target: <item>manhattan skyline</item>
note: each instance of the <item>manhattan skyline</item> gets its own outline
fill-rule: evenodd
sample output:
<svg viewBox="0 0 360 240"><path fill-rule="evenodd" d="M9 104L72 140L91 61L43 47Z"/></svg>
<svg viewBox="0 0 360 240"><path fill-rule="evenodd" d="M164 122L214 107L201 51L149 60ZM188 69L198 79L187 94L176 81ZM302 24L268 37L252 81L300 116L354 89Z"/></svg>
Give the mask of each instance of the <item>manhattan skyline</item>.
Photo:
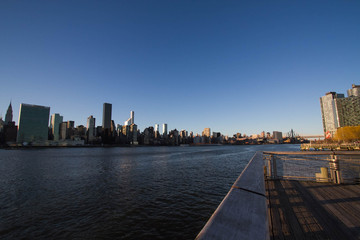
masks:
<svg viewBox="0 0 360 240"><path fill-rule="evenodd" d="M109 1L105 2L87 1L74 3L69 1L56 2L38 1L25 2L1 1L0 6L0 77L1 81L0 114L4 119L10 99L13 107L13 119L18 123L20 103L50 106L50 114L57 113L64 117L64 121L74 120L76 125L86 125L87 117L93 114L98 126L102 121L102 103L107 102L112 104L112 119L121 125L129 116L130 111L136 111L136 123L140 129L157 124L167 123L169 129L187 129L200 134L206 126L227 136L237 132L255 134L265 131L281 131L285 133L292 129L302 135L323 135L319 97L330 91L345 93L351 84L359 84L360 74L360 29L359 2L317 1L291 2L245 1L239 2L193 1Z"/></svg>

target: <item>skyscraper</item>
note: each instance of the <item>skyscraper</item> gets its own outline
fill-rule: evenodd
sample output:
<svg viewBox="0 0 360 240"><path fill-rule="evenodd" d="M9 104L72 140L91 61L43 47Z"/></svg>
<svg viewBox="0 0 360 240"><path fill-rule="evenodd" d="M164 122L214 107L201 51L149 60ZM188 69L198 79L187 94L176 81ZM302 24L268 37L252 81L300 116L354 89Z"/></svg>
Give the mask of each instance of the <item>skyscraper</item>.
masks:
<svg viewBox="0 0 360 240"><path fill-rule="evenodd" d="M163 125L163 129L162 133L163 135L167 135L168 134L167 125L165 122Z"/></svg>
<svg viewBox="0 0 360 240"><path fill-rule="evenodd" d="M63 121L63 116L57 113L53 114L51 116L50 124L52 133L54 137L54 141L58 141L60 138L60 125Z"/></svg>
<svg viewBox="0 0 360 240"><path fill-rule="evenodd" d="M322 116L324 132L325 135L333 136L335 133L337 128L341 126L340 124L337 103L336 99L344 98L344 94L338 94L335 92L327 92L325 96L321 97L320 100Z"/></svg>
<svg viewBox="0 0 360 240"><path fill-rule="evenodd" d="M95 136L96 136L95 127L95 120L96 120L92 115L88 117L87 122L87 129L88 137L88 141L90 141L94 140Z"/></svg>
<svg viewBox="0 0 360 240"><path fill-rule="evenodd" d="M154 128L155 133L158 132L159 132L159 124L155 124L155 130Z"/></svg>
<svg viewBox="0 0 360 240"><path fill-rule="evenodd" d="M321 107L324 132L325 136L328 137L334 136L337 128L347 126L355 126L360 125L360 86L352 84L352 88L347 91L348 95L345 99L344 94L338 94L334 92L329 92L324 96L320 98Z"/></svg>
<svg viewBox="0 0 360 240"><path fill-rule="evenodd" d="M48 127L49 121L50 107L41 106L35 105L23 104L23 102L20 106L19 123L17 137L17 142L21 143L24 142L47 141L48 137Z"/></svg>
<svg viewBox="0 0 360 240"><path fill-rule="evenodd" d="M103 106L103 112L102 125L103 129L110 129L111 127L111 120L112 108L112 104L108 103L104 103Z"/></svg>
<svg viewBox="0 0 360 240"><path fill-rule="evenodd" d="M13 119L13 112L11 102L10 103L5 116L5 125L11 123Z"/></svg>
<svg viewBox="0 0 360 240"><path fill-rule="evenodd" d="M131 111L130 114L130 118L124 122L124 124L125 126L134 124L134 111Z"/></svg>

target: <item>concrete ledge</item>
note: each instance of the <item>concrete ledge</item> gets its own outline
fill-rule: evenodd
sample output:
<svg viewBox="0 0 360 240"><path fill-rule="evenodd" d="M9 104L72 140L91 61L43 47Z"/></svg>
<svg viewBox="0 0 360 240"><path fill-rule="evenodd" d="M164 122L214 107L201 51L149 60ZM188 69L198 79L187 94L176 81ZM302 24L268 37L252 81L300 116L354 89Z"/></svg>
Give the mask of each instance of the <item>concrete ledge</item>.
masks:
<svg viewBox="0 0 360 240"><path fill-rule="evenodd" d="M269 229L267 215L267 209L265 191L264 175L263 166L264 166L262 153L258 152L253 157L236 181L230 190L204 227L195 239L206 239L215 240L222 239L226 240L235 239L269 239Z"/></svg>

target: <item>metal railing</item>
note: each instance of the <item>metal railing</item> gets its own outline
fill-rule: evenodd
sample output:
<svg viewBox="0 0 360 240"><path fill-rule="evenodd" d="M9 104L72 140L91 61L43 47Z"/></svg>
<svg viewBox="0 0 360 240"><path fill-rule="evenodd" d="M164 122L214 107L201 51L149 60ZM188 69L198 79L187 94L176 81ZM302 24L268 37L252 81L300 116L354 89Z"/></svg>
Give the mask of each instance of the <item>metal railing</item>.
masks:
<svg viewBox="0 0 360 240"><path fill-rule="evenodd" d="M360 152L356 151L322 151L320 152L316 151L314 152L263 152L266 169L266 177L272 179L286 179L303 180L323 182L331 182L339 184L344 183L360 183Z"/></svg>

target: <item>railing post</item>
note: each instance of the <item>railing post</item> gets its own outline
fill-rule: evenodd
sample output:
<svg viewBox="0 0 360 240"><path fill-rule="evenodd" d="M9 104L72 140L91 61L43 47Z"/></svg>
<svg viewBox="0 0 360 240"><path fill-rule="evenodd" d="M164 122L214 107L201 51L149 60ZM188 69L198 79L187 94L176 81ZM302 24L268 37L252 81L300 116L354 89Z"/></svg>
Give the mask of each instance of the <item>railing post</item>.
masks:
<svg viewBox="0 0 360 240"><path fill-rule="evenodd" d="M334 183L341 184L341 175L339 161L338 156L335 155L335 153L331 155L330 166L331 174L331 178L332 178Z"/></svg>
<svg viewBox="0 0 360 240"><path fill-rule="evenodd" d="M272 154L268 155L268 177L271 178L272 176L272 165L271 167L272 163L271 164L272 160L272 155L270 155Z"/></svg>
<svg viewBox="0 0 360 240"><path fill-rule="evenodd" d="M277 172L276 161L276 157L272 155L272 162L273 174L273 178L276 179L277 177Z"/></svg>

